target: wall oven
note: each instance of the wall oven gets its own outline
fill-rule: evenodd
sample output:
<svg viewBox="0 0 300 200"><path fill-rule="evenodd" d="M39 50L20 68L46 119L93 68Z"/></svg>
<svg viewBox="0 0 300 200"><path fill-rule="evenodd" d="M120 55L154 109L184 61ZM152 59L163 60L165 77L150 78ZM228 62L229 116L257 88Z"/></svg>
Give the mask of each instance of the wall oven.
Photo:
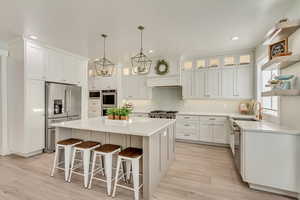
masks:
<svg viewBox="0 0 300 200"><path fill-rule="evenodd" d="M93 91L89 91L89 99L100 99L101 98L101 94L100 90L91 90Z"/></svg>
<svg viewBox="0 0 300 200"><path fill-rule="evenodd" d="M102 108L113 107L117 107L117 94L116 90L102 90Z"/></svg>

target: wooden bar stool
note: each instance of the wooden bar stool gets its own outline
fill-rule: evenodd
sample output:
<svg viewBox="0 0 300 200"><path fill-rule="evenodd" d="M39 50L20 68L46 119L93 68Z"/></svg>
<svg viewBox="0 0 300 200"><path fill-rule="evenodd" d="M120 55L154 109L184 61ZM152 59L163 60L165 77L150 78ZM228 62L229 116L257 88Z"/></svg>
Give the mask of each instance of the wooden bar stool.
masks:
<svg viewBox="0 0 300 200"><path fill-rule="evenodd" d="M100 144L99 142L89 141L85 141L81 143L74 146L74 150L73 152L71 168L69 177L68 181L71 182L71 177L73 172L74 173L78 175L84 176L84 187L88 188L88 184L90 172L89 173L90 167L91 153L92 151L100 146ZM78 159L76 159L76 153L81 153L82 157L82 160ZM73 171L83 166L83 173ZM74 168L75 160L79 161L80 163L76 166Z"/></svg>
<svg viewBox="0 0 300 200"><path fill-rule="evenodd" d="M139 199L139 191L143 184L139 183L140 170L140 166L139 164L143 154L143 150L142 149L129 147L119 153L118 157L116 174L115 177L115 182L112 197L116 196L115 195L116 190L117 186L122 187L120 188L128 189L134 191L134 199L137 200ZM126 171L127 176L129 174L127 173L132 173L133 181L133 188L118 184L118 181L122 178L119 178L119 173L122 162L127 162L127 166L128 165L128 161L131 163L132 171Z"/></svg>
<svg viewBox="0 0 300 200"><path fill-rule="evenodd" d="M112 161L113 155L120 152L121 150L121 146L112 144L105 144L101 146L95 149L94 148L93 155L94 153L93 159L91 175L89 186L89 189L91 189L92 181L93 179L98 180L105 182L106 182L107 188L107 194L109 195L111 194L112 176L112 172L113 168ZM103 176L105 171L106 180L94 177L101 172ZM95 169L97 157L101 158L99 159L101 164L99 168ZM102 155L104 158L104 168L102 165Z"/></svg>
<svg viewBox="0 0 300 200"><path fill-rule="evenodd" d="M70 169L71 157L73 149L74 146L81 143L83 141L79 139L69 138L71 139L68 139L57 142L56 147L55 155L54 160L53 167L51 171L51 176L54 176L55 169L64 170L65 172L65 181L68 181L69 173ZM64 150L64 161L60 162L59 163L60 151L58 150ZM64 168L61 168L60 166L63 162L64 164Z"/></svg>

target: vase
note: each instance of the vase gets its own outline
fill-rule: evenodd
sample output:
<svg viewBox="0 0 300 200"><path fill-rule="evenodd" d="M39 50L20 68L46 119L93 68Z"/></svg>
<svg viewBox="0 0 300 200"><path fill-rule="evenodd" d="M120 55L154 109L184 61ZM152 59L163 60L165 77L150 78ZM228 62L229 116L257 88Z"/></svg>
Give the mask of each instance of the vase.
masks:
<svg viewBox="0 0 300 200"><path fill-rule="evenodd" d="M127 116L120 116L120 119L123 120L128 120L129 117Z"/></svg>
<svg viewBox="0 0 300 200"><path fill-rule="evenodd" d="M114 115L108 115L108 119L113 120L114 119Z"/></svg>

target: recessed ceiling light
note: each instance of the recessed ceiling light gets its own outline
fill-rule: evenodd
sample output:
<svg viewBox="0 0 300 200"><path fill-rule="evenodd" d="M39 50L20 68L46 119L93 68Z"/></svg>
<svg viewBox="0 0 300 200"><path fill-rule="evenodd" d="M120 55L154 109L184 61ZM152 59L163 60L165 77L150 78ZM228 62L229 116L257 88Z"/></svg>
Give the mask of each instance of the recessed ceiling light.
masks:
<svg viewBox="0 0 300 200"><path fill-rule="evenodd" d="M30 35L29 37L34 40L38 39L38 37L34 35Z"/></svg>
<svg viewBox="0 0 300 200"><path fill-rule="evenodd" d="M149 53L153 53L154 51L153 50L149 50Z"/></svg>
<svg viewBox="0 0 300 200"><path fill-rule="evenodd" d="M232 41L239 40L239 37L235 36L231 38Z"/></svg>

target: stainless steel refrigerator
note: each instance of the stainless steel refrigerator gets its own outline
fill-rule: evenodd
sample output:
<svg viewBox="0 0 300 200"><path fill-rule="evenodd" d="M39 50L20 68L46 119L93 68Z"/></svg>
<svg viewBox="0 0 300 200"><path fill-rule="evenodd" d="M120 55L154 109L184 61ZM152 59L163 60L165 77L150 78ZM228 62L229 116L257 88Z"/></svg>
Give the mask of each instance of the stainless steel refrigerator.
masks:
<svg viewBox="0 0 300 200"><path fill-rule="evenodd" d="M81 119L81 87L75 85L71 85L47 82L46 85L46 131L45 152L55 152L55 129L52 124L61 122L74 120Z"/></svg>

